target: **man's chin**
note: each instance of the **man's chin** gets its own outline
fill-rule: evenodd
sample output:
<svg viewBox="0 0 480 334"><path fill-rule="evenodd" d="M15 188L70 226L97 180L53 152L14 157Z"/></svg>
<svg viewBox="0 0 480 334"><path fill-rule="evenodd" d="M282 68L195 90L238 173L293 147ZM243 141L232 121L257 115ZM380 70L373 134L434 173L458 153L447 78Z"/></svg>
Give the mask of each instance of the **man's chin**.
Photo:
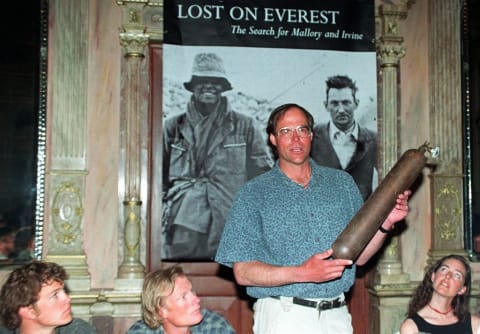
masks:
<svg viewBox="0 0 480 334"><path fill-rule="evenodd" d="M201 310L200 310L196 311L196 312L192 314L192 322L194 322L195 323L191 325L196 325L200 323L203 319L203 314L202 316Z"/></svg>
<svg viewBox="0 0 480 334"><path fill-rule="evenodd" d="M58 326L61 327L69 325L73 320L73 317L71 313L67 314L69 315L65 315L64 319L61 320L64 320L60 322Z"/></svg>
<svg viewBox="0 0 480 334"><path fill-rule="evenodd" d="M65 310L63 314L64 316L65 321L67 321L67 323L71 322L73 319L72 309L71 308L67 308L69 309Z"/></svg>

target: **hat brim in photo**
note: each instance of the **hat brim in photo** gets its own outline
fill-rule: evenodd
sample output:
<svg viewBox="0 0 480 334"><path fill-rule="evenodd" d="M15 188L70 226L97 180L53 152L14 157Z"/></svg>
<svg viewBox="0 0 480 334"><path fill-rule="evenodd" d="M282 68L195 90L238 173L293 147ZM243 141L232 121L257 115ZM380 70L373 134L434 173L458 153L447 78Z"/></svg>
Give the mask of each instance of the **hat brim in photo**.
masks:
<svg viewBox="0 0 480 334"><path fill-rule="evenodd" d="M223 88L222 92L230 90L234 89L233 88L230 83L226 78L222 77L199 76L197 76L193 75L190 80L189 82L184 82L184 86L188 91L193 92L194 86L201 83L206 82L211 82L221 84Z"/></svg>

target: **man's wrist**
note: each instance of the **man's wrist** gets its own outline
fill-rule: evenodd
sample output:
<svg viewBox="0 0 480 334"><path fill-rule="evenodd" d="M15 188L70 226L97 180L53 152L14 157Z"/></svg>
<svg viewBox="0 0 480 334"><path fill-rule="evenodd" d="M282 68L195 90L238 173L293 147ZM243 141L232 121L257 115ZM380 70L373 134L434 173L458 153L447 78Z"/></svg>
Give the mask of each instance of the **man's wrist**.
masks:
<svg viewBox="0 0 480 334"><path fill-rule="evenodd" d="M380 226L379 229L379 231L385 234L389 234L392 231L393 227L392 225L389 229L387 229L382 226Z"/></svg>

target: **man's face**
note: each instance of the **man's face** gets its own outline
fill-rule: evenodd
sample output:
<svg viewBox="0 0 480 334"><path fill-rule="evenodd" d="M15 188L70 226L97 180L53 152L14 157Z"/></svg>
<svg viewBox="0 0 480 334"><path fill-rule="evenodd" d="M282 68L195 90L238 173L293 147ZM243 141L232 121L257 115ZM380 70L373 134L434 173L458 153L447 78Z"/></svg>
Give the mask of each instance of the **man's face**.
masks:
<svg viewBox="0 0 480 334"><path fill-rule="evenodd" d="M67 324L72 321L72 313L70 303L70 298L64 289L64 284L54 281L43 285L40 291L38 300L34 305L27 307L30 308L28 315L32 321L36 323L39 327L37 328L53 328Z"/></svg>
<svg viewBox="0 0 480 334"><path fill-rule="evenodd" d="M6 256L7 256L13 251L14 247L14 238L13 234L5 236L0 240L0 253L1 253Z"/></svg>
<svg viewBox="0 0 480 334"><path fill-rule="evenodd" d="M349 88L340 88L342 89L331 88L328 92L327 101L325 102L325 106L330 115L333 122L340 130L344 131L349 129L354 123L354 112L358 105L359 100L354 99L352 90Z"/></svg>
<svg viewBox="0 0 480 334"><path fill-rule="evenodd" d="M308 159L311 147L312 137L312 132L306 137L301 137L295 129L299 127L308 126L308 120L304 113L296 107L290 109L283 115L278 120L275 131L275 134L270 134L269 138L272 144L276 147L281 165L282 164L288 164L301 165ZM291 130L288 135L282 135L282 131L278 131L289 127Z"/></svg>
<svg viewBox="0 0 480 334"><path fill-rule="evenodd" d="M206 80L205 81L201 81L195 84L193 88L194 98L199 102L207 104L216 104L220 100L223 90L223 86L217 82Z"/></svg>
<svg viewBox="0 0 480 334"><path fill-rule="evenodd" d="M200 301L199 297L192 291L192 285L188 278L184 276L180 276L175 279L175 285L172 294L165 298L164 302L159 311L162 318L164 326L168 327L187 328L195 325L202 321L203 317L201 312Z"/></svg>

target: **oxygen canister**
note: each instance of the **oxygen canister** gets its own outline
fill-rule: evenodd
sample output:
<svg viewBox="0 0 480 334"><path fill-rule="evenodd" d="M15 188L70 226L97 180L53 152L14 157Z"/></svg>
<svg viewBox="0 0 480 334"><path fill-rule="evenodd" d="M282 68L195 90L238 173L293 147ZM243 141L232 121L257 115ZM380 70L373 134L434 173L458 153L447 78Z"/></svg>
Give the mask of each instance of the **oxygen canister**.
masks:
<svg viewBox="0 0 480 334"><path fill-rule="evenodd" d="M335 241L332 246L334 258L355 260L373 237L396 204L397 196L409 188L417 178L426 164L427 160L425 156L425 151L430 151L434 155L438 154L438 148L434 149L435 152L425 143L417 149L410 149L405 152L374 191L367 199L363 205Z"/></svg>

